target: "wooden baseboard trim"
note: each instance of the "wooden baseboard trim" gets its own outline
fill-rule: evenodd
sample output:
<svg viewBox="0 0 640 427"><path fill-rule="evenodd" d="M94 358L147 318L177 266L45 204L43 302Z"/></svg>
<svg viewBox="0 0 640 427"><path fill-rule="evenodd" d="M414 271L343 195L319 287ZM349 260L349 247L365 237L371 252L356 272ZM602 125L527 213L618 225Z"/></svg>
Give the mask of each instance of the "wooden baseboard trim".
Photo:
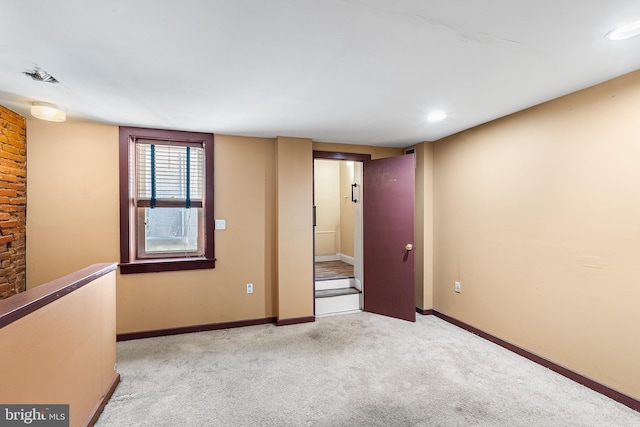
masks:
<svg viewBox="0 0 640 427"><path fill-rule="evenodd" d="M432 309L424 309L417 307L416 308L416 312L422 315L432 315L434 314L434 310Z"/></svg>
<svg viewBox="0 0 640 427"><path fill-rule="evenodd" d="M563 376L606 396L632 409L640 412L640 400L639 400L571 370L543 357L472 326L468 324L437 311L433 310L434 315L456 326L466 330L532 361L549 369Z"/></svg>
<svg viewBox="0 0 640 427"><path fill-rule="evenodd" d="M276 321L276 325L279 326L284 326L297 324L304 323L315 322L315 316L306 316L308 317L291 318L283 319L279 319Z"/></svg>
<svg viewBox="0 0 640 427"><path fill-rule="evenodd" d="M91 417L85 426L91 427L96 423L108 402L115 391L120 381L120 375L116 372L114 376L110 385L96 406L93 412Z"/></svg>
<svg viewBox="0 0 640 427"><path fill-rule="evenodd" d="M197 332L216 330L258 325L264 324L275 323L277 319L274 317L270 317L266 318L262 318L237 321L216 323L164 329L145 331L127 333L117 334L117 341L123 341L172 335Z"/></svg>

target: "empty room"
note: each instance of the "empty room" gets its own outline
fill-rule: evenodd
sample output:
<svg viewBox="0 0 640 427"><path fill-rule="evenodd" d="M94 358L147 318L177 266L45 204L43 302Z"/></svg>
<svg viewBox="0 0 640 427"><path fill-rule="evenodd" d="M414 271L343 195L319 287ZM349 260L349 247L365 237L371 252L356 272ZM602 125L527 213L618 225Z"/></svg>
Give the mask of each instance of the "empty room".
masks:
<svg viewBox="0 0 640 427"><path fill-rule="evenodd" d="M631 0L542 2L371 0L67 1L56 3L0 0L0 330L0 358L7 364L0 386L0 425L423 426L541 426L640 426L640 174L640 3Z"/></svg>

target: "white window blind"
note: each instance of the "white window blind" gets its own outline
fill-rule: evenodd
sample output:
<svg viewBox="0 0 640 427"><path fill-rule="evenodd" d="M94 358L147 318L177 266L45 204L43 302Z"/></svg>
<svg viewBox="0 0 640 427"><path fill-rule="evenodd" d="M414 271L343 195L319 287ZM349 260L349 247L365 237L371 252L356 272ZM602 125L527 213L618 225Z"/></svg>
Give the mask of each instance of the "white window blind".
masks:
<svg viewBox="0 0 640 427"><path fill-rule="evenodd" d="M204 155L203 148L194 144L186 145L170 145L163 142L151 141L136 141L136 149L135 174L136 178L135 195L138 206L163 207L202 207L204 188Z"/></svg>

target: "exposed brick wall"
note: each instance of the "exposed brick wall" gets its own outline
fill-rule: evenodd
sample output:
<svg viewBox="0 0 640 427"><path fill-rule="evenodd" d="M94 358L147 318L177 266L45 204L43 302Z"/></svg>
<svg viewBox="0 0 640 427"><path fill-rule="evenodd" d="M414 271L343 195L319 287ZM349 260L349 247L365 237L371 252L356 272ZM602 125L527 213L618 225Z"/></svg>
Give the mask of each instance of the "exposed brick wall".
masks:
<svg viewBox="0 0 640 427"><path fill-rule="evenodd" d="M0 106L0 300L25 290L26 244L26 119L10 110Z"/></svg>

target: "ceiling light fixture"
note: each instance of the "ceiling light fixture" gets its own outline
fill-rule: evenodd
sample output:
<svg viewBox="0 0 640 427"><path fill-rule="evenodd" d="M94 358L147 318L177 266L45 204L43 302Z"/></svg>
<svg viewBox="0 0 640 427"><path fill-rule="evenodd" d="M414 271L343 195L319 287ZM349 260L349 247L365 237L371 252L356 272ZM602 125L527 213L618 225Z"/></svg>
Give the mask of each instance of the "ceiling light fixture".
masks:
<svg viewBox="0 0 640 427"><path fill-rule="evenodd" d="M640 35L640 20L636 20L636 21L620 26L607 33L606 36L609 40L614 40L614 41L627 39L635 36Z"/></svg>
<svg viewBox="0 0 640 427"><path fill-rule="evenodd" d="M447 114L443 111L434 111L430 113L429 113L427 117L427 121L430 122L436 122L441 121L447 118Z"/></svg>
<svg viewBox="0 0 640 427"><path fill-rule="evenodd" d="M64 109L56 105L43 102L33 102L31 109L31 115L36 118L48 121L57 122L64 122L66 119L66 113Z"/></svg>

